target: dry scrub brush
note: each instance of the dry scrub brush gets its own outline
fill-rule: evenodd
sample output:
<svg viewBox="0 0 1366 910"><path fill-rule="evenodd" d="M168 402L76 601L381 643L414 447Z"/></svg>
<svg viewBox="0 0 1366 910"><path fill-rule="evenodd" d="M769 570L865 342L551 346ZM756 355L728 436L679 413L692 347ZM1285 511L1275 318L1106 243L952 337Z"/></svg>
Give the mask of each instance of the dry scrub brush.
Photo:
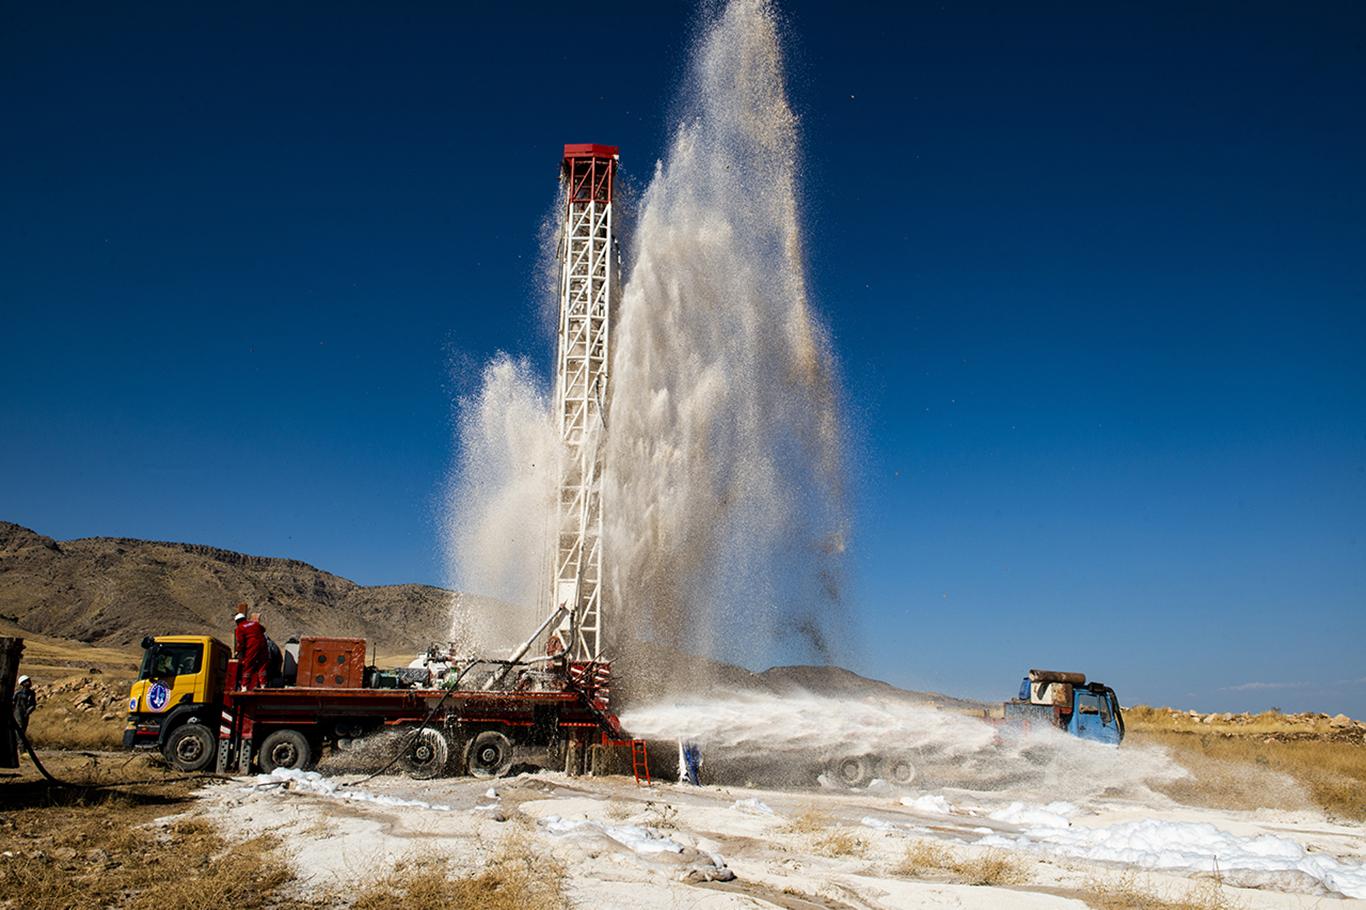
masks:
<svg viewBox="0 0 1366 910"><path fill-rule="evenodd" d="M608 802L605 813L608 818L617 821L624 821L635 814L634 808L626 802L617 799L613 799Z"/></svg>
<svg viewBox="0 0 1366 910"><path fill-rule="evenodd" d="M1183 896L1173 899L1162 896L1147 882L1141 882L1134 873L1130 872L1110 881L1092 879L1085 884L1083 897L1087 904L1095 910L1240 910L1241 906L1223 891L1221 876L1216 875L1193 886Z"/></svg>
<svg viewBox="0 0 1366 910"><path fill-rule="evenodd" d="M901 861L892 870L894 874L910 878L945 877L964 884L989 886L1020 883L1028 879L1028 873L1024 866L1005 851L994 849L959 859L944 845L928 840L918 840L909 845Z"/></svg>
<svg viewBox="0 0 1366 910"><path fill-rule="evenodd" d="M790 820L779 829L786 833L810 834L825 830L833 824L833 819L828 815L814 809L808 809Z"/></svg>
<svg viewBox="0 0 1366 910"><path fill-rule="evenodd" d="M848 856L861 857L866 854L868 847L868 842L862 837L846 829L840 828L831 831L815 841L814 848L821 855L832 857L839 857Z"/></svg>
<svg viewBox="0 0 1366 910"><path fill-rule="evenodd" d="M565 867L548 852L535 850L528 837L514 835L504 839L495 854L476 871L463 873L455 869L449 858L428 854L419 855L400 861L393 870L362 887L351 910L392 910L396 907L449 910L522 910L531 906L548 910L567 910L570 906L564 886Z"/></svg>

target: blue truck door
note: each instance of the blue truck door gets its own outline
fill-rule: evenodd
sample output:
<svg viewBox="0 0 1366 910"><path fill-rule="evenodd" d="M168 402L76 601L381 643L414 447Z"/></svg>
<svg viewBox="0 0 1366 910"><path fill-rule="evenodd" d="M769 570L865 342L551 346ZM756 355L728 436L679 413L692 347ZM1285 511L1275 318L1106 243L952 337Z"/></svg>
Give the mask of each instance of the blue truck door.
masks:
<svg viewBox="0 0 1366 910"><path fill-rule="evenodd" d="M1078 689L1075 695L1075 704L1069 732L1081 738L1098 742L1118 745L1120 738L1117 723L1108 698L1104 695Z"/></svg>

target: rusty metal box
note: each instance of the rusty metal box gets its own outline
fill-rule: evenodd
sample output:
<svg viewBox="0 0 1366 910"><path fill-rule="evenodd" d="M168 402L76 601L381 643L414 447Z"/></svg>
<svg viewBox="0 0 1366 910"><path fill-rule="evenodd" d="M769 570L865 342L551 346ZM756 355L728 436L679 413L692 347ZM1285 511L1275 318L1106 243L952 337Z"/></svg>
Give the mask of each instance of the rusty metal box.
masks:
<svg viewBox="0 0 1366 910"><path fill-rule="evenodd" d="M299 647L297 685L303 687L362 688L366 655L366 643L362 638L301 637Z"/></svg>

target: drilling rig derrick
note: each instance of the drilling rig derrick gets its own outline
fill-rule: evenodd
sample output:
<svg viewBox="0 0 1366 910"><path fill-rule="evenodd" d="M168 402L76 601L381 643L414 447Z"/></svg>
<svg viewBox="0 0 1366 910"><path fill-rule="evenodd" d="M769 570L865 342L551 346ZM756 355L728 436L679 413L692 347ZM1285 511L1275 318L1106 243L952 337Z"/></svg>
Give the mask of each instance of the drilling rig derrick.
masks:
<svg viewBox="0 0 1366 910"><path fill-rule="evenodd" d="M576 660L599 660L603 643L603 602L602 501L606 416L609 387L611 313L617 291L617 256L613 223L613 194L618 148L592 144L565 145L561 171L565 202L560 248L561 279L556 380L556 407L561 446L554 561L551 593L559 623L552 636Z"/></svg>

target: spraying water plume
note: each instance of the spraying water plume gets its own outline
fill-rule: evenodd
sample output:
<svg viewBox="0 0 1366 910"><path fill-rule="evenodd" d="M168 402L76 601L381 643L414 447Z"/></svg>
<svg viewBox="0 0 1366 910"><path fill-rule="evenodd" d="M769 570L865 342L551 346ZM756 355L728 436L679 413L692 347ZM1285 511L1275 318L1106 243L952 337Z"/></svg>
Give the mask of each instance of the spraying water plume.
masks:
<svg viewBox="0 0 1366 910"><path fill-rule="evenodd" d="M799 646L824 658L838 622L840 557L845 545L841 433L830 344L809 306L803 268L797 197L797 129L786 97L778 32L771 4L752 0L729 3L703 30L693 54L674 137L642 199L618 328L607 441L606 541L617 630L626 638L655 641L753 665Z"/></svg>
<svg viewBox="0 0 1366 910"><path fill-rule="evenodd" d="M459 464L448 490L445 538L457 590L477 592L485 597L460 597L455 606L452 638L464 653L494 652L524 637L537 624L553 538L553 514L559 440L551 421L548 397L529 362L501 354L485 367L478 392L458 401Z"/></svg>
<svg viewBox="0 0 1366 910"><path fill-rule="evenodd" d="M831 347L807 299L798 213L796 120L786 99L778 30L770 3L740 0L726 6L705 26L694 49L671 144L641 200L614 340L604 487L609 651L620 658L634 641L650 641L756 665L793 652L826 656L839 611L840 560L847 532L843 501L841 435ZM454 584L510 602L494 616L462 610L457 631L486 645L510 644L509 627L533 628L546 604L558 449L547 397L529 367L502 358L487 367L482 391L460 403L460 466L454 483L447 536Z"/></svg>
<svg viewBox="0 0 1366 910"><path fill-rule="evenodd" d="M701 744L710 779L728 784L750 783L766 786L813 787L820 783L866 788L872 776L886 774L886 784L942 791L988 793L1044 803L1063 792L1073 801L1087 801L1101 796L1161 800L1149 786L1185 775L1161 750L1126 745L1122 751L1046 728L1028 732L993 727L982 720L916 701L912 693L832 697L798 689L777 693L761 691L702 692L629 709L621 719L636 735L665 738L682 737ZM857 782L837 780L841 758L868 755L867 774ZM915 771L909 780L895 780L888 759L904 759Z"/></svg>

